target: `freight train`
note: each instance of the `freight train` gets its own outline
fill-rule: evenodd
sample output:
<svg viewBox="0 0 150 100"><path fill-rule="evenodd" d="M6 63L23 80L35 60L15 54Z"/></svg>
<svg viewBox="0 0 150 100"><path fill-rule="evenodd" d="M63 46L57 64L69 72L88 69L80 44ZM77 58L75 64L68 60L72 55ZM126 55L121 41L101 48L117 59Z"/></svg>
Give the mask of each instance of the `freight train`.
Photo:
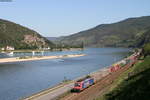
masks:
<svg viewBox="0 0 150 100"><path fill-rule="evenodd" d="M94 84L94 78L93 78L89 76L86 77L75 82L73 89L72 88L71 92L79 92L85 89Z"/></svg>
<svg viewBox="0 0 150 100"><path fill-rule="evenodd" d="M122 68L123 67L127 66L131 66L135 64L140 55L139 51L138 53L135 53L133 54L129 57L117 63L112 65L112 66L109 67L109 72L111 73L116 71ZM93 78L89 76L86 77L81 79L75 82L74 85L73 90L72 88L71 92L79 92L94 84L94 78Z"/></svg>
<svg viewBox="0 0 150 100"><path fill-rule="evenodd" d="M111 73L116 71L122 68L122 67L129 66L133 66L136 62L140 55L139 51L138 53L135 53L133 54L129 57L117 63L112 65L112 66L109 67L109 72Z"/></svg>

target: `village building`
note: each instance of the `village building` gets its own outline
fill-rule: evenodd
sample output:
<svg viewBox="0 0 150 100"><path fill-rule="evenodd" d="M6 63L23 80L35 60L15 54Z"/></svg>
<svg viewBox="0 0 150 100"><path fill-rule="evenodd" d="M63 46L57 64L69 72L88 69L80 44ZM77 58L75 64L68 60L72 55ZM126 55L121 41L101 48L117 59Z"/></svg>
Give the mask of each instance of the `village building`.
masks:
<svg viewBox="0 0 150 100"><path fill-rule="evenodd" d="M15 50L15 48L11 46L6 46L6 50Z"/></svg>
<svg viewBox="0 0 150 100"><path fill-rule="evenodd" d="M52 48L48 47L44 47L46 48L43 48L43 50L50 50Z"/></svg>

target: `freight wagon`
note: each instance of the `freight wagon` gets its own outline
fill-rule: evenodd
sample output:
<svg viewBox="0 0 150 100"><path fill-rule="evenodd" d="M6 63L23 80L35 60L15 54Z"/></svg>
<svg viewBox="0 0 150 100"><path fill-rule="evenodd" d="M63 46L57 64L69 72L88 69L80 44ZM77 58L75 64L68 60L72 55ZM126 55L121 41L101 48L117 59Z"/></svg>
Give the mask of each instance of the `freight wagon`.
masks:
<svg viewBox="0 0 150 100"><path fill-rule="evenodd" d="M94 78L88 77L81 79L76 82L75 83L73 89L70 91L75 92L79 92L94 84Z"/></svg>
<svg viewBox="0 0 150 100"><path fill-rule="evenodd" d="M120 69L121 68L119 64L115 64L111 66L109 70L110 72L114 72Z"/></svg>

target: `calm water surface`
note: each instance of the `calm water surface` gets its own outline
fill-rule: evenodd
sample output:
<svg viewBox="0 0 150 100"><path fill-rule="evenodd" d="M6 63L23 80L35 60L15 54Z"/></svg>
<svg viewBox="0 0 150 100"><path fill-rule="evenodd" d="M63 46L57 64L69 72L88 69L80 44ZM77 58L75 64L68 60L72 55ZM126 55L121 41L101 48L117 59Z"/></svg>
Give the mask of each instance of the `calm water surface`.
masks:
<svg viewBox="0 0 150 100"><path fill-rule="evenodd" d="M61 82L64 78L65 77L68 79L74 79L78 77L89 73L109 65L115 62L116 61L120 60L126 56L127 56L130 50L129 49L121 48L89 48L82 51L73 51L53 52L47 52L43 54L46 55L55 55L74 54L78 54L83 53L88 55L86 56L75 58L56 59L46 60L35 61L21 62L10 63L0 64L0 100L17 100L20 98L24 97L29 96L32 94L55 85ZM14 56L17 56L32 55L31 53L14 53ZM40 55L40 53L36 53L35 55Z"/></svg>

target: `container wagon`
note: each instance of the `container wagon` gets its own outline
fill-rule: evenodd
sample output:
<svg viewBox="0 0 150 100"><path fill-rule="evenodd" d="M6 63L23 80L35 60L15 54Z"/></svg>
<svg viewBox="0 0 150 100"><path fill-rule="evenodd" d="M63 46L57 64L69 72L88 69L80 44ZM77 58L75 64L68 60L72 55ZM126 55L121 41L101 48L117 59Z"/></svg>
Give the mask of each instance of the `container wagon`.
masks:
<svg viewBox="0 0 150 100"><path fill-rule="evenodd" d="M70 91L75 92L79 92L94 84L94 78L88 77L81 79L76 82L75 83L73 89Z"/></svg>
<svg viewBox="0 0 150 100"><path fill-rule="evenodd" d="M121 68L119 64L115 64L113 65L109 68L109 72L114 72L120 69Z"/></svg>

